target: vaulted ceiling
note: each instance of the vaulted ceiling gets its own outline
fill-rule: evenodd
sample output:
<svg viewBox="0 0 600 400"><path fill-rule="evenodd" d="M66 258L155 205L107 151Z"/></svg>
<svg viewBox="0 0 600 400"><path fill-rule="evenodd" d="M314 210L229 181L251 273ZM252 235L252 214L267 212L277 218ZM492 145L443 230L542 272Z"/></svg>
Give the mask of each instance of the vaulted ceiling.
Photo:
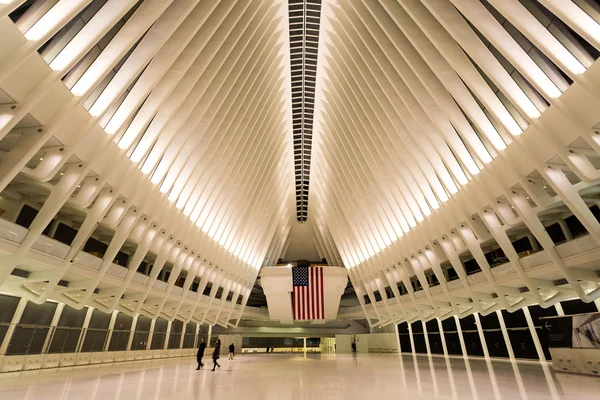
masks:
<svg viewBox="0 0 600 400"><path fill-rule="evenodd" d="M284 258L324 259L347 268L361 305L341 312L350 318L366 315L373 324L518 308L528 304L551 304L573 295L591 302L600 296L594 253L600 245L600 226L596 217L600 173L599 106L600 4L587 0L0 0L0 206L2 210L0 288L39 301L51 298L73 305L229 325L241 318L260 269ZM550 232L555 223L576 252L561 250ZM579 243L569 218L575 218L591 243ZM584 252L589 258L570 259Z"/></svg>

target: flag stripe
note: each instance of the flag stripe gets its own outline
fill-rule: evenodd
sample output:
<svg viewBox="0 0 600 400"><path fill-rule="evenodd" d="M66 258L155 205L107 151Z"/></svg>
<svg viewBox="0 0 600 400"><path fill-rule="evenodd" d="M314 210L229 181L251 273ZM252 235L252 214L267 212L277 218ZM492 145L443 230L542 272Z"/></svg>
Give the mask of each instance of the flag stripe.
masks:
<svg viewBox="0 0 600 400"><path fill-rule="evenodd" d="M319 275L320 273L320 283L319 285L320 291L321 307L320 311L321 313L321 319L324 319L324 301L323 303L324 296L324 292L323 273L323 268L320 268Z"/></svg>
<svg viewBox="0 0 600 400"><path fill-rule="evenodd" d="M314 316L315 315L314 319L319 319L320 317L318 312L319 306L319 296L317 296L318 292L319 277L318 268L314 268L313 275L314 279L312 285L313 296L315 299L315 308L313 311Z"/></svg>
<svg viewBox="0 0 600 400"><path fill-rule="evenodd" d="M310 284L311 292L311 307L312 319L316 319L317 317L315 311L315 303L317 299L316 300L315 293L315 287L314 283L315 279L315 272L314 268L311 268L311 286Z"/></svg>
<svg viewBox="0 0 600 400"><path fill-rule="evenodd" d="M303 319L308 319L308 286L304 286L306 287L303 287L304 306L303 313Z"/></svg>
<svg viewBox="0 0 600 400"><path fill-rule="evenodd" d="M306 310L307 312L306 302L307 298L306 293L306 286L302 287L302 304L303 306L302 319L307 319Z"/></svg>
<svg viewBox="0 0 600 400"><path fill-rule="evenodd" d="M311 280L312 269L309 268L309 284L306 288L307 292L307 319L312 319L311 312L311 292L312 278Z"/></svg>
<svg viewBox="0 0 600 400"><path fill-rule="evenodd" d="M296 307L296 288L295 286L293 287L292 298L293 318L295 319L297 318Z"/></svg>
<svg viewBox="0 0 600 400"><path fill-rule="evenodd" d="M298 311L298 319L302 320L302 287L298 287L297 289Z"/></svg>
<svg viewBox="0 0 600 400"><path fill-rule="evenodd" d="M318 295L316 297L320 300L318 304L317 311L317 315L319 319L323 319L323 317L321 311L322 302L322 298L320 295L320 287L322 282L321 273L322 268L318 268L320 269L316 271L317 279L317 283L315 286L315 290L317 294Z"/></svg>
<svg viewBox="0 0 600 400"><path fill-rule="evenodd" d="M311 275L310 292L310 296L313 304L311 306L311 312L312 318L310 319L315 319L317 318L314 312L314 302L316 301L314 287L315 289L315 276L314 278L315 272L315 268L311 268Z"/></svg>
<svg viewBox="0 0 600 400"><path fill-rule="evenodd" d="M315 290L317 294L318 295L316 297L320 300L318 304L317 313L317 315L319 319L323 319L323 314L321 313L322 299L321 295L320 294L320 287L322 283L321 271L322 269L321 267L320 269L316 271L317 279L317 283L315 286Z"/></svg>
<svg viewBox="0 0 600 400"><path fill-rule="evenodd" d="M302 320L301 307L302 307L301 294L302 287L298 287L297 290L298 311L298 319Z"/></svg>
<svg viewBox="0 0 600 400"><path fill-rule="evenodd" d="M309 284L306 288L307 292L307 319L312 319L311 312L312 301L311 296L311 269L309 269Z"/></svg>
<svg viewBox="0 0 600 400"><path fill-rule="evenodd" d="M301 319L302 319L302 308L301 293L302 287L298 287L297 289L298 293L298 318Z"/></svg>

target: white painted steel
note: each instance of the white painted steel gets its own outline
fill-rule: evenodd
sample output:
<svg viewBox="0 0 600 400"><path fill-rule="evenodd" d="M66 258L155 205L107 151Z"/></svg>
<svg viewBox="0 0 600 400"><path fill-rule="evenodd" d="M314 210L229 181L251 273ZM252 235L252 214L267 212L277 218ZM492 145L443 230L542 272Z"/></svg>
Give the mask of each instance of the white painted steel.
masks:
<svg viewBox="0 0 600 400"><path fill-rule="evenodd" d="M0 184L3 218L0 222L0 289L38 303L53 299L79 309L84 307L228 326L239 323L260 268L274 263L291 249L295 207L291 108L288 9L286 2L219 0L141 1L119 0L35 1L15 22L13 11L32 2L0 0ZM368 318L370 326L514 310L536 303L546 308L571 297L591 302L599 299L597 260L600 256L600 226L590 207L598 207L600 170L600 90L598 7L590 0L380 0L332 1L322 1L308 224L302 236L318 256L346 268L361 305L341 310L338 318ZM108 247L101 259L82 250L89 237L102 238ZM53 239L60 221L78 230L70 245ZM25 204L39 211L27 229L13 222ZM554 243L546 228L557 222L566 242ZM574 236L565 221L574 216L588 233ZM499 264L487 259L490 249L500 248L505 259ZM130 255L127 267L112 262L123 249ZM532 248L526 255L515 247L516 240L528 240ZM481 271L472 274L464 265L474 259Z"/></svg>

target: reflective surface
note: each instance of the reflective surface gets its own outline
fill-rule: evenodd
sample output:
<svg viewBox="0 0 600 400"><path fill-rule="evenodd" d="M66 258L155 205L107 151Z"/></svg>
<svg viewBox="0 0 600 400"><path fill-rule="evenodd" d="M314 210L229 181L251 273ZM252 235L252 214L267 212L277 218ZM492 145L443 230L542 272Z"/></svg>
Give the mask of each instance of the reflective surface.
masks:
<svg viewBox="0 0 600 400"><path fill-rule="evenodd" d="M126 351L130 338L131 342L130 350L146 350L148 341L150 337L150 331L133 331L133 338L130 330L120 329L99 329L75 327L60 327L44 325L24 324L14 324L0 323L0 343L11 326L14 330L5 355L64 354L111 351ZM195 343L199 343L201 338L207 339L209 335L201 334L185 333L181 349L189 349L195 347ZM152 341L149 349L165 349L164 344L168 333L155 331L152 335ZM180 348L182 332L170 332L167 349L176 349ZM76 347L81 339L81 348Z"/></svg>
<svg viewBox="0 0 600 400"><path fill-rule="evenodd" d="M145 399L311 399L320 398L343 399L373 398L448 399L597 399L600 392L600 378L556 373L535 363L514 364L507 362L486 362L482 360L469 360L386 355L307 355L264 354L238 356L232 361L221 358L221 368L215 372L209 371L210 357L205 357L205 368L196 372L195 359L182 359L36 371L0 375L0 397L4 400L29 399L115 399L132 400Z"/></svg>

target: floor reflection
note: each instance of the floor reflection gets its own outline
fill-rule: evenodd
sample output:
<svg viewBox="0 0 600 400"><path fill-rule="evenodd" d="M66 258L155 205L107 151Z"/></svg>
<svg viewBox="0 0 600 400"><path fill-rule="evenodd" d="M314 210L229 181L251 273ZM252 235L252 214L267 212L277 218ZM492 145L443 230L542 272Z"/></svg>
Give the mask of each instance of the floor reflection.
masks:
<svg viewBox="0 0 600 400"><path fill-rule="evenodd" d="M600 392L600 380L594 377L555 373L547 365L454 357L430 357L410 355L336 355L293 355L241 355L213 373L208 366L198 372L193 359L158 360L100 366L33 371L0 375L0 398L4 400L29 399L88 399L149 400L189 398L200 399L306 399L322 398L345 399L368 398L396 398L405 396L412 399L520 399L525 400L548 399L597 399Z"/></svg>
<svg viewBox="0 0 600 400"><path fill-rule="evenodd" d="M484 399L493 398L498 400L519 398L523 400L538 399L600 399L600 380L590 376L556 373L546 364L532 362L498 361L452 357L416 356L399 356L399 371L402 375L403 388L424 396L431 395L442 398L463 399ZM422 381L431 384L430 389L423 389ZM412 382L413 388L406 386L405 382ZM414 376L405 373L410 370L414 370Z"/></svg>

